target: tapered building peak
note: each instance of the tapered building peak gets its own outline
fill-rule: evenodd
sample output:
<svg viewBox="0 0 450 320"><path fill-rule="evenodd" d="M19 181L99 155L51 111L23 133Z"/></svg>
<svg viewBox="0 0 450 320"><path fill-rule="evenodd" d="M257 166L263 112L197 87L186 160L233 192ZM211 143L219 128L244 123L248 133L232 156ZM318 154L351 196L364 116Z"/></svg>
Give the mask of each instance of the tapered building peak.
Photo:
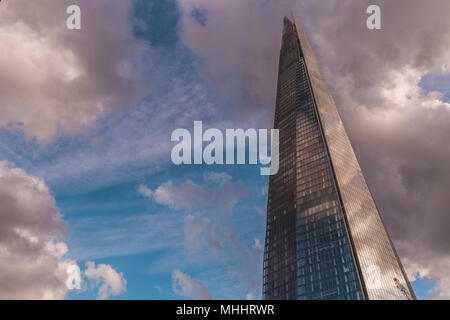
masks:
<svg viewBox="0 0 450 320"><path fill-rule="evenodd" d="M414 293L370 192L334 102L302 26L292 13L292 21L285 17L280 55L274 127L279 129L279 172L270 178L268 197L263 279L263 298L268 299L415 299Z"/></svg>

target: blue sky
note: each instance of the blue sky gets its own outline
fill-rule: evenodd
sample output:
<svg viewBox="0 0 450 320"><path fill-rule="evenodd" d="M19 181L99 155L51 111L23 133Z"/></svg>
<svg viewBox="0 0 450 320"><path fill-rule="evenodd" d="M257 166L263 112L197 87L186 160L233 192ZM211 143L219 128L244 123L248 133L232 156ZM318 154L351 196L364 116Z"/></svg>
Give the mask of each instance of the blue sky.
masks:
<svg viewBox="0 0 450 320"><path fill-rule="evenodd" d="M212 172L227 173L233 186L241 184L248 197L239 197L232 211L231 228L235 228L240 243L256 253L251 272L261 279L262 260L261 249L252 249L256 237L263 243L264 218L261 214L266 202L265 188L266 178L259 176L259 166L239 166L235 168L220 166L176 166L171 163L170 156L171 147L170 136L173 130L180 127L191 129L195 120L223 126L223 116L220 111L220 104L213 100L206 84L197 74L193 65L195 57L180 41L178 34L180 26L180 13L175 1L138 1L129 22L135 26L135 37L145 41L158 50L146 75L150 88L144 99L118 113L102 117L80 135L61 134L53 141L41 143L35 139L29 139L20 131L1 130L0 156L31 174L43 178L50 188L64 219L69 225L70 235L66 242L69 247L68 257L76 259L82 270L86 261L93 260L110 265L124 274L127 284L126 292L114 298L133 299L171 299L184 297L175 294L172 288L172 270L178 269L203 282L214 298L245 299L249 292L257 298L261 290L260 285L249 289L238 274L247 262L230 251L223 253L212 253L205 247L194 253L185 248L184 222L188 215L213 216L218 209L214 203L204 208L174 210L145 197L138 192L138 185L144 184L153 190L170 180L177 186L188 180L215 190L220 187L217 181L205 182L205 177ZM80 293L70 292L69 299L96 298L94 289ZM205 12L195 11L192 15L202 23L206 23Z"/></svg>
<svg viewBox="0 0 450 320"><path fill-rule="evenodd" d="M209 166L205 165L175 166L170 159L171 148L170 135L175 128L192 129L194 120L202 120L205 127L227 128L250 128L272 117L273 109L255 107L235 118L229 104L251 97L239 72L207 78L204 70L198 67L204 57L185 44L180 34L184 27L181 8L176 0L137 0L127 22L132 26L134 40L142 42L152 50L140 71L141 81L144 87L142 98L119 109L104 113L93 122L82 126L78 134L73 134L60 127L55 138L44 142L10 126L0 128L0 158L11 162L31 175L42 178L50 189L64 220L68 223L70 235L65 241L69 247L68 258L75 259L83 270L87 261L110 265L124 276L127 282L126 291L112 297L120 299L181 299L187 297L173 288L173 271L177 270L202 283L214 299L261 298L262 247L264 242L267 178L259 175L259 166ZM424 92L439 91L444 93L444 101L449 101L450 84L449 77L430 72L421 78L420 85ZM430 298L436 285L435 281L422 277L412 283L418 297ZM188 15L197 22L196 28L205 28L215 16L202 7L194 7ZM97 291L88 289L82 292L71 291L67 296L72 299L96 299ZM217 93L217 81L227 82L224 91ZM138 190L142 185L152 191L148 197ZM239 91L226 91L236 87L245 87ZM224 57L233 54L224 51ZM275 75L270 81L276 83ZM164 197L168 193L170 200Z"/></svg>
<svg viewBox="0 0 450 320"><path fill-rule="evenodd" d="M420 85L426 92L437 91L443 93L444 97L443 100L449 102L450 100L450 76L430 73L426 75L421 79Z"/></svg>

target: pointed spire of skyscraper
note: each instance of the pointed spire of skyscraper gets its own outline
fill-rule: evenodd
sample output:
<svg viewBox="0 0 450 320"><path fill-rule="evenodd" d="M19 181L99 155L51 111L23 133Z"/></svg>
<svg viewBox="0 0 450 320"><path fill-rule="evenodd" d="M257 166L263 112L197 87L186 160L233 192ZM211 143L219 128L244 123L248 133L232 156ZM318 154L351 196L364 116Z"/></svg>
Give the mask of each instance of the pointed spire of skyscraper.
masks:
<svg viewBox="0 0 450 320"><path fill-rule="evenodd" d="M285 16L279 70L274 127L279 129L279 172L270 177L267 210L267 219L263 275L264 279L263 294L264 299L403 299L415 296L370 192L334 102L303 28L292 13L292 22Z"/></svg>

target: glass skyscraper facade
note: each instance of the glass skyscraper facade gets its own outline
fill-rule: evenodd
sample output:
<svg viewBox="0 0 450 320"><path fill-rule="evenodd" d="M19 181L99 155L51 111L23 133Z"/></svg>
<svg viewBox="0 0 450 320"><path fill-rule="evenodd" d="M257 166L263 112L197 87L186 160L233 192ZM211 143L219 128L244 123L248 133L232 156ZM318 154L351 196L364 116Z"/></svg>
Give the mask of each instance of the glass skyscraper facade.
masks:
<svg viewBox="0 0 450 320"><path fill-rule="evenodd" d="M369 190L333 100L302 27L292 15L292 21L285 17L280 55L274 127L279 129L279 172L270 177L269 185L263 273L263 299L298 299L302 300L323 299L361 300L366 299L416 299L414 294Z"/></svg>

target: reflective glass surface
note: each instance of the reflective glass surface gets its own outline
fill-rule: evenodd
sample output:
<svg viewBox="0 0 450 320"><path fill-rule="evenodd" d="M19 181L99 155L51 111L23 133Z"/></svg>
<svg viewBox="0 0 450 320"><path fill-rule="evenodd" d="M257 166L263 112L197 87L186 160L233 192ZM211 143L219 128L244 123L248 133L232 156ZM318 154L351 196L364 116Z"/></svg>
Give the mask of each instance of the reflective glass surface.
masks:
<svg viewBox="0 0 450 320"><path fill-rule="evenodd" d="M263 298L268 299L414 299L414 294L368 188L335 105L301 25L294 19L294 23L285 17L280 59L274 127L279 129L280 147L280 169L276 176L270 176L264 261Z"/></svg>
<svg viewBox="0 0 450 320"><path fill-rule="evenodd" d="M281 48L275 125L280 131L280 169L278 174L270 178L264 270L264 298L269 299L362 299L362 294L340 204L337 193L331 167L316 112L303 59L299 50L297 35L293 24L285 19L282 50Z"/></svg>

